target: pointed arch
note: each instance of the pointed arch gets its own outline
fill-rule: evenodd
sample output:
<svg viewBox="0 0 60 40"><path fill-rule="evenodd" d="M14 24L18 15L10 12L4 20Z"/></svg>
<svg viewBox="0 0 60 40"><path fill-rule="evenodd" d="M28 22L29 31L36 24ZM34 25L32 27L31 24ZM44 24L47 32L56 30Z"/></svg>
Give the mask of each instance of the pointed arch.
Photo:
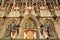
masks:
<svg viewBox="0 0 60 40"><path fill-rule="evenodd" d="M26 16L25 17L21 22L22 32L24 32L23 29L24 31L23 27L24 28L26 24L29 19L33 20L36 25L38 34L39 37L37 38L42 38L42 36L40 32L40 25L41 25L37 19L38 18L34 18L36 17L30 14L29 14ZM24 36L24 35L23 34L23 36ZM23 38L23 37L22 36L22 38Z"/></svg>
<svg viewBox="0 0 60 40"><path fill-rule="evenodd" d="M7 28L8 30L9 25L11 25L13 21L16 25L20 23L19 22L17 19L11 18L13 19L6 20L4 26L4 27L2 31L1 37L2 39L5 35Z"/></svg>
<svg viewBox="0 0 60 40"><path fill-rule="evenodd" d="M49 19L45 19L45 23L48 22L52 23L54 26L54 22L53 21Z"/></svg>
<svg viewBox="0 0 60 40"><path fill-rule="evenodd" d="M37 17L36 19L35 16L29 14L29 15L26 16L21 22L21 26L23 26L25 25L28 20L30 19L35 22L36 26L40 26L40 24L38 20L37 21ZM24 25L23 25L23 24L24 24Z"/></svg>
<svg viewBox="0 0 60 40"><path fill-rule="evenodd" d="M47 29L49 33L49 39L53 38L51 39L57 39L58 38L55 28L53 21L49 20L51 19L46 19L45 23L44 24L45 29Z"/></svg>

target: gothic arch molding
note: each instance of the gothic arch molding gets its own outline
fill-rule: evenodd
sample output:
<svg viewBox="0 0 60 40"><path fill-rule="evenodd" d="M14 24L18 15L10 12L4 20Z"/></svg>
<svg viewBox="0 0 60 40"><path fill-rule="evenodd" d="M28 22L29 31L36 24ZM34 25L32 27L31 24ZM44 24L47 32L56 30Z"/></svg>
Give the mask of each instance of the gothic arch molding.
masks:
<svg viewBox="0 0 60 40"><path fill-rule="evenodd" d="M48 28L49 33L50 37L49 35L50 39L53 38L53 39L58 38L55 28L54 22L52 20L48 19L46 19L44 25L44 26Z"/></svg>
<svg viewBox="0 0 60 40"><path fill-rule="evenodd" d="M21 25L22 27L24 23L25 25L28 19L29 21L29 17L30 18L34 21L37 26L40 26L39 21L38 21L36 17L35 19L35 16L29 14L21 21Z"/></svg>
<svg viewBox="0 0 60 40"><path fill-rule="evenodd" d="M12 22L15 22L17 26L17 23L18 25L20 20L16 19L18 20L14 19L9 19L4 25L4 27L2 31L2 35L1 38L3 38L6 32L6 30Z"/></svg>
<svg viewBox="0 0 60 40"><path fill-rule="evenodd" d="M42 38L42 34L41 36L39 29L40 31L40 25L41 25L37 19L38 18L34 18L36 17L30 14L28 14L21 22L21 24L22 30L24 26L25 28L26 23L29 19L30 18L34 21L38 29L36 30L38 30L39 38Z"/></svg>
<svg viewBox="0 0 60 40"><path fill-rule="evenodd" d="M47 21L53 24L54 26L54 22L53 21L49 19L45 19L45 22L47 22Z"/></svg>

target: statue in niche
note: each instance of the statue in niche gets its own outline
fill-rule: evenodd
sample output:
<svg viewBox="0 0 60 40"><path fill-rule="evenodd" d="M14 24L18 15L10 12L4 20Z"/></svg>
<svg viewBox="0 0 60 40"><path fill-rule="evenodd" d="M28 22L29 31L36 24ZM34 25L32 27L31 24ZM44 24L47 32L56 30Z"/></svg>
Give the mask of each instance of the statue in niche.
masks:
<svg viewBox="0 0 60 40"><path fill-rule="evenodd" d="M4 39L6 37L10 37L11 33L10 35L11 30L10 32L11 28L10 30L11 25L9 25L7 29L5 30L7 30L5 34Z"/></svg>
<svg viewBox="0 0 60 40"><path fill-rule="evenodd" d="M17 34L18 32L19 34L19 28L14 22L10 25L9 26L6 33L5 37L9 37L13 39L16 38Z"/></svg>
<svg viewBox="0 0 60 40"><path fill-rule="evenodd" d="M40 31L43 36L43 30L44 26L42 24L40 27Z"/></svg>
<svg viewBox="0 0 60 40"><path fill-rule="evenodd" d="M14 38L12 39L16 38L17 34L18 32L19 34L19 29L18 31L19 27L17 27L17 26L14 22L11 27L12 27L11 34L11 38Z"/></svg>
<svg viewBox="0 0 60 40"><path fill-rule="evenodd" d="M27 28L32 28L36 27L33 21L32 20L28 20L27 24L26 25Z"/></svg>
<svg viewBox="0 0 60 40"><path fill-rule="evenodd" d="M56 35L53 23L49 22L46 22L44 25L44 29L43 29L45 36L47 39L52 39L50 38L55 39L57 38L57 35ZM45 35L45 33L46 33L46 34Z"/></svg>

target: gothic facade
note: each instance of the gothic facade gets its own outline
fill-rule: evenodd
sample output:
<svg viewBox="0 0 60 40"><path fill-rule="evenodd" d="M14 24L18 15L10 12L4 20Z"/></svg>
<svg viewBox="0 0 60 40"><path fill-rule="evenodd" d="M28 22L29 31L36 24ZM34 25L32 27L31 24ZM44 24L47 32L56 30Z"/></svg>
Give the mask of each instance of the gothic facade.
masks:
<svg viewBox="0 0 60 40"><path fill-rule="evenodd" d="M58 0L12 0L14 1L10 0L0 0L0 39L48 39L46 38L51 39L60 39L60 35L59 37L60 33L60 30L59 32L60 28L59 29L60 25L60 1Z"/></svg>

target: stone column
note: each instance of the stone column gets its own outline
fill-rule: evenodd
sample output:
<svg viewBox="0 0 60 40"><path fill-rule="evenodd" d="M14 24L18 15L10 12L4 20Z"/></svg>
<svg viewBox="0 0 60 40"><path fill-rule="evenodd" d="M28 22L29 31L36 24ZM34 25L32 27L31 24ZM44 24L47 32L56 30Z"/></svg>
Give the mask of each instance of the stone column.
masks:
<svg viewBox="0 0 60 40"><path fill-rule="evenodd" d="M60 21L56 22L58 21L54 21L54 23L57 35L60 40L60 30L59 32L60 28ZM60 19L59 18L59 20L60 20Z"/></svg>
<svg viewBox="0 0 60 40"><path fill-rule="evenodd" d="M2 0L1 6L3 6L5 0Z"/></svg>
<svg viewBox="0 0 60 40"><path fill-rule="evenodd" d="M44 5L46 5L46 0L44 0Z"/></svg>
<svg viewBox="0 0 60 40"><path fill-rule="evenodd" d="M56 4L58 5L58 0L56 0Z"/></svg>
<svg viewBox="0 0 60 40"><path fill-rule="evenodd" d="M22 30L20 26L19 28L19 33L17 38L20 39L21 39L21 30Z"/></svg>

